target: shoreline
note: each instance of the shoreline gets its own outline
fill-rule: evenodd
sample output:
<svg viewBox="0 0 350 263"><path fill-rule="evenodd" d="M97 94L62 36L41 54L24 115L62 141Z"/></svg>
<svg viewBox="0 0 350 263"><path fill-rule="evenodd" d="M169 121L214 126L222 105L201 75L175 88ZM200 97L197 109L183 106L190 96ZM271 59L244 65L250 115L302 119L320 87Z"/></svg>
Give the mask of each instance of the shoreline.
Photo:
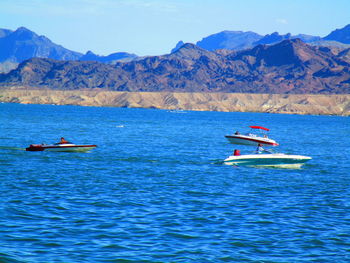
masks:
<svg viewBox="0 0 350 263"><path fill-rule="evenodd" d="M28 104L43 104L66 105L119 107L136 108L149 108L171 110L215 111L230 112L248 112L271 113L311 115L327 115L350 116L350 94L334 94L330 95L318 94L266 94L244 93L206 93L140 92L107 91L98 89L90 90L77 90L73 91L57 90L28 89L21 87L11 87L6 89L0 89L0 102Z"/></svg>

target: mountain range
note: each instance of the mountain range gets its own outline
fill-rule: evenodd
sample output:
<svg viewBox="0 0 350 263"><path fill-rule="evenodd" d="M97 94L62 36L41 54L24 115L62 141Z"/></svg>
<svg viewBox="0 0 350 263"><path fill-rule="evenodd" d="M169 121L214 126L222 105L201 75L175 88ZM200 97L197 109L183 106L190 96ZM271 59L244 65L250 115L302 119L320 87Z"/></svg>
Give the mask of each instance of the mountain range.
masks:
<svg viewBox="0 0 350 263"><path fill-rule="evenodd" d="M15 67L21 62L27 59L34 57L50 58L58 60L74 60L89 61L87 60L97 61L109 64L113 64L119 61L128 61L138 59L137 55L124 52L118 52L105 56L97 55L90 51L84 54L78 52L72 51L54 43L45 36L40 36L25 27L21 27L14 31L7 29L0 29L0 72L7 72ZM253 32L233 31L223 31L206 37L196 43L197 46L210 51L221 49L236 50L241 50L255 47L260 44L275 44L284 40L298 38L305 42L313 45L337 47L344 49L350 47L350 24L343 28L335 30L323 38L316 36L301 34L293 36L290 34L281 35L277 32L263 36ZM175 51L182 46L185 42L179 41L175 48L171 52Z"/></svg>
<svg viewBox="0 0 350 263"><path fill-rule="evenodd" d="M125 62L117 62L113 65L92 61L64 61L47 58L32 58L21 63L18 68L6 74L0 74L0 84L3 88L15 86L21 86L44 89L70 90L89 89L95 89L121 91L137 91L198 92L256 93L285 94L350 94L350 48L342 50L310 45L298 38L284 40L276 44L270 45L264 45L260 44L252 48L238 51L224 49L213 52L188 43L183 45L172 53L166 55L149 57Z"/></svg>

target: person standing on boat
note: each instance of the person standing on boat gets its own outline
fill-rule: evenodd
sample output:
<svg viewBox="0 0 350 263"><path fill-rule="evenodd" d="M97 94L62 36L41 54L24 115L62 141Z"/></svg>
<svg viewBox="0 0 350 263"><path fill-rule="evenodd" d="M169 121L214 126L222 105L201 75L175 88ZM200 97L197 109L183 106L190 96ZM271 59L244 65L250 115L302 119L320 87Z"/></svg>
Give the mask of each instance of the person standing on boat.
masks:
<svg viewBox="0 0 350 263"><path fill-rule="evenodd" d="M257 149L256 148L256 153L263 153L261 152L265 151L263 147L262 148L262 144L259 143Z"/></svg>

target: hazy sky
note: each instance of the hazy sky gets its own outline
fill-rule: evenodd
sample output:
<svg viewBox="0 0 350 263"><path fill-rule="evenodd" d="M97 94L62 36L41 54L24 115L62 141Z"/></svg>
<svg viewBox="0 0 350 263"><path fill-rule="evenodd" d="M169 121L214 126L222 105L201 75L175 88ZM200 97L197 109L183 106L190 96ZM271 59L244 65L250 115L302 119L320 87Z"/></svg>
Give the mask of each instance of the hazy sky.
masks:
<svg viewBox="0 0 350 263"><path fill-rule="evenodd" d="M116 52L127 52L139 55L159 55L169 53L179 40L194 43L209 35L226 30L252 31L263 35L277 31L282 34L288 33L297 34L301 33L313 35L324 36L337 28L341 28L350 23L350 0L185 0L0 0L0 28L4 28L14 30L20 26L24 26L40 35L45 35L54 42L72 50L84 53L89 50L100 55L106 55Z"/></svg>

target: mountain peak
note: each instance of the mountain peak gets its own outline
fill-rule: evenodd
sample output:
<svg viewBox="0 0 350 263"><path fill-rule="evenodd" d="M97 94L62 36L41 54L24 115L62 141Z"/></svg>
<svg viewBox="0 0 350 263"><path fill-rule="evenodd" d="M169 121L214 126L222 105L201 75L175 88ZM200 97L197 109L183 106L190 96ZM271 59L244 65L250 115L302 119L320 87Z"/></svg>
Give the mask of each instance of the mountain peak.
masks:
<svg viewBox="0 0 350 263"><path fill-rule="evenodd" d="M11 35L19 40L28 40L33 38L39 36L37 35L32 31L24 27L18 27Z"/></svg>
<svg viewBox="0 0 350 263"><path fill-rule="evenodd" d="M33 32L31 30L27 29L28 28L21 26L23 27L19 27L15 30L18 31L28 31Z"/></svg>
<svg viewBox="0 0 350 263"><path fill-rule="evenodd" d="M255 42L255 44L274 44L281 41L286 39L290 39L291 38L291 34L290 33L283 35L281 35L277 32L273 32L272 34L268 34L261 38L259 41Z"/></svg>
<svg viewBox="0 0 350 263"><path fill-rule="evenodd" d="M176 44L175 49L174 47L171 51L171 53L173 53L183 46L185 43L181 40Z"/></svg>
<svg viewBox="0 0 350 263"><path fill-rule="evenodd" d="M238 53L238 57L251 56L255 56L259 62L255 64L257 65L278 66L289 65L293 65L297 66L310 59L314 54L312 47L306 44L300 39L288 39L280 42L276 44L270 45L259 45L252 49L248 50Z"/></svg>
<svg viewBox="0 0 350 263"><path fill-rule="evenodd" d="M21 27L17 28L14 32L14 33L21 34L25 33L28 34L37 35L32 31L30 30L25 27Z"/></svg>
<svg viewBox="0 0 350 263"><path fill-rule="evenodd" d="M281 45L283 43L287 44L296 45L300 45L307 46L307 44L303 42L300 38L296 38L292 39L288 39L281 41Z"/></svg>
<svg viewBox="0 0 350 263"><path fill-rule="evenodd" d="M185 43L178 49L200 49L199 47L192 43Z"/></svg>
<svg viewBox="0 0 350 263"><path fill-rule="evenodd" d="M88 55L96 55L90 50L88 50L85 55L85 56Z"/></svg>
<svg viewBox="0 0 350 263"><path fill-rule="evenodd" d="M313 58L315 58L316 55L314 50L312 46L308 45L298 38L294 39L290 39L284 40L281 42L271 47L271 52L273 49L273 53L275 53L275 55L281 57L277 59L274 59L274 61L278 61L282 63L283 64L299 64L307 61Z"/></svg>
<svg viewBox="0 0 350 263"><path fill-rule="evenodd" d="M166 56L171 57L183 59L197 59L202 56L205 55L209 56L215 53L213 53L204 49L203 49L192 43L186 43L183 45L177 50L169 55Z"/></svg>
<svg viewBox="0 0 350 263"><path fill-rule="evenodd" d="M311 48L311 46L305 43L300 39L298 38L294 38L296 39L287 39L275 44L276 45L270 46L272 47L280 49L284 49L289 48L289 49L294 51L300 49L307 49Z"/></svg>
<svg viewBox="0 0 350 263"><path fill-rule="evenodd" d="M203 50L194 44L192 43L184 43L183 45L174 52L172 53L175 54L182 54L182 55L189 52L195 51L195 52L199 50Z"/></svg>

